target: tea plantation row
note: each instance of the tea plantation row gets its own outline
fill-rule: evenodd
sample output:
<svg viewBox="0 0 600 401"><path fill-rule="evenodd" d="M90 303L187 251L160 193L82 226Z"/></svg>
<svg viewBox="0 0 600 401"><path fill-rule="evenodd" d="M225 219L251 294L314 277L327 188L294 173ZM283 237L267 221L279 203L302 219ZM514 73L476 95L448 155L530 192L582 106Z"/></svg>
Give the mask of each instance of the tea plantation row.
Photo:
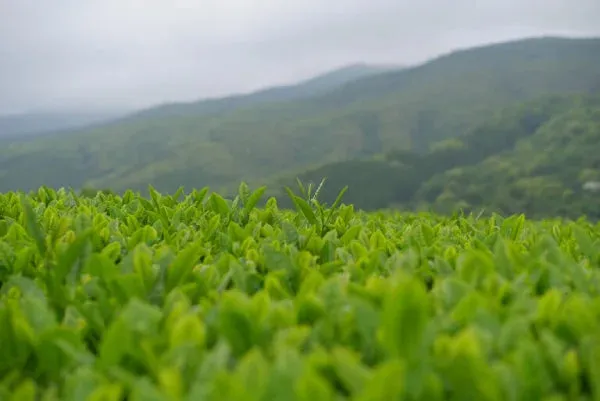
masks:
<svg viewBox="0 0 600 401"><path fill-rule="evenodd" d="M233 203L205 189L165 196L152 191L148 199L128 191L123 196L100 194L91 199L45 188L26 196L18 193L0 194L0 399L10 401L57 400L80 401L162 401L231 400L239 401L548 400L600 400L600 226L584 221L527 221L523 216L499 217L408 215L397 213L362 213L340 203L324 208L307 192L292 196L298 211L280 210L273 199L258 207L264 188L253 192L243 185Z"/></svg>

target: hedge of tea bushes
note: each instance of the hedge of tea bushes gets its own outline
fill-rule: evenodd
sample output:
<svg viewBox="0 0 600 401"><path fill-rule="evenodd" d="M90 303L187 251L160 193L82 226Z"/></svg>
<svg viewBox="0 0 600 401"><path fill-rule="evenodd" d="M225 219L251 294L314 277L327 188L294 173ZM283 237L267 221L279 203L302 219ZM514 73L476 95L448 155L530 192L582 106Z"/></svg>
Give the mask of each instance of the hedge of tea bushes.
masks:
<svg viewBox="0 0 600 401"><path fill-rule="evenodd" d="M273 198L259 204L265 188L251 191L243 184L232 202L207 189L163 195L151 189L148 199L129 191L121 196L100 193L93 198L44 188L32 194L8 193L0 195L0 400L14 401L53 400L136 401L215 400L258 401L523 400L600 400L600 226L586 221L528 221L522 216L499 217L412 215L388 212L366 214L338 201L330 207L321 205L310 193L289 194L298 210L280 210Z"/></svg>

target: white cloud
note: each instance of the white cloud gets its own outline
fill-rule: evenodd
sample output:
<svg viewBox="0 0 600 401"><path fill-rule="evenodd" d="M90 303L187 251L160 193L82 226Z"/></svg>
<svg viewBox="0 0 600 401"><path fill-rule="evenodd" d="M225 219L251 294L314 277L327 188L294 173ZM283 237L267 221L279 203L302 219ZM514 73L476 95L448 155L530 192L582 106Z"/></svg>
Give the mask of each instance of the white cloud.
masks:
<svg viewBox="0 0 600 401"><path fill-rule="evenodd" d="M413 63L453 48L519 37L546 34L600 34L600 2L596 0L489 0L485 2L434 0L406 1L396 0L166 0L0 0L0 112L12 110L65 107L118 107L141 106L168 100L185 100L252 89L265 85L296 80L327 69L355 61Z"/></svg>

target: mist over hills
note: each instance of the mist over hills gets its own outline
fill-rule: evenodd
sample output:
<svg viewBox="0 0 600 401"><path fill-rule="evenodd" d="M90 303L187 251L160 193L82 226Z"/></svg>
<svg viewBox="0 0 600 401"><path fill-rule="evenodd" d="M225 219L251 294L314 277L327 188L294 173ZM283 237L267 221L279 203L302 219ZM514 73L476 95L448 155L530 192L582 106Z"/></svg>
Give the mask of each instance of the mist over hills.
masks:
<svg viewBox="0 0 600 401"><path fill-rule="evenodd" d="M0 190L31 190L43 185L54 187L129 189L145 191L149 183L162 191L205 186L232 191L242 179L255 184L279 184L297 175L316 178L315 171L327 172L330 166L345 166L349 172L352 163L378 163L395 151L426 157L444 146L461 146L461 139L495 121L497 114L515 107L539 107L529 102L556 96L592 96L600 91L600 38L579 39L546 37L521 40L453 51L422 64L408 68L361 65L350 66L295 85L267 89L249 94L182 104L167 104L141 111L101 126L27 140L0 142ZM360 207L384 207L399 203L413 207L423 203L435 204L437 198L420 199L420 185L446 172L439 166L402 197L373 193L380 200L374 204L357 202ZM490 128L486 135L502 137L521 130L518 121L507 117L508 128ZM361 168L355 171L371 183L378 174L394 174L382 164L375 169ZM580 109L573 100L567 100L553 116ZM594 124L594 113L589 112L584 124ZM585 168L593 169L595 164L588 157ZM453 189L452 195L460 202L459 190ZM366 192L357 183L355 191ZM594 108L597 103L592 102L585 107ZM506 153L512 148L499 146Z"/></svg>
<svg viewBox="0 0 600 401"><path fill-rule="evenodd" d="M60 133L69 130L82 129L91 125L108 121L116 118L121 114L116 112L86 112L62 111L60 112L46 112L22 113L7 115L0 115L0 138L10 138L14 140L22 139L25 136L31 136L43 134Z"/></svg>
<svg viewBox="0 0 600 401"><path fill-rule="evenodd" d="M24 136L28 136L52 133L59 134L67 131L88 129L97 126L105 126L139 119L211 114L232 111L238 108L272 102L288 101L317 95L339 87L353 80L391 70L400 70L401 66L388 66L370 65L363 63L357 63L330 71L298 83L284 86L276 86L246 94L231 95L212 99L205 99L193 102L164 104L136 111L126 110L108 112L76 111L28 112L6 115L0 115L0 138L8 137L12 140L22 140Z"/></svg>

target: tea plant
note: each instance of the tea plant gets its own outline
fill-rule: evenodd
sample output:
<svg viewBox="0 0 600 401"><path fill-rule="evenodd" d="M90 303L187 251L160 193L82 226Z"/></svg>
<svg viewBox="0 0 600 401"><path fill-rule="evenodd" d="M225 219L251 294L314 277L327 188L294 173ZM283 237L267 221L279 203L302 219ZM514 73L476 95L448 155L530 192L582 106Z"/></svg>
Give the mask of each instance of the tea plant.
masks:
<svg viewBox="0 0 600 401"><path fill-rule="evenodd" d="M83 198L70 191L42 188L33 194L4 193L0 197L0 399L13 401L148 400L332 401L423 400L600 400L600 226L584 221L528 221L522 216L484 218L459 215L448 217L424 214L362 213L338 199L331 207L318 203L318 191L300 185L300 195L288 192L297 210L281 210L273 198L258 206L266 189L251 190L243 183L233 201L204 189L165 195L151 189L149 200L128 190L122 196L103 192Z"/></svg>

